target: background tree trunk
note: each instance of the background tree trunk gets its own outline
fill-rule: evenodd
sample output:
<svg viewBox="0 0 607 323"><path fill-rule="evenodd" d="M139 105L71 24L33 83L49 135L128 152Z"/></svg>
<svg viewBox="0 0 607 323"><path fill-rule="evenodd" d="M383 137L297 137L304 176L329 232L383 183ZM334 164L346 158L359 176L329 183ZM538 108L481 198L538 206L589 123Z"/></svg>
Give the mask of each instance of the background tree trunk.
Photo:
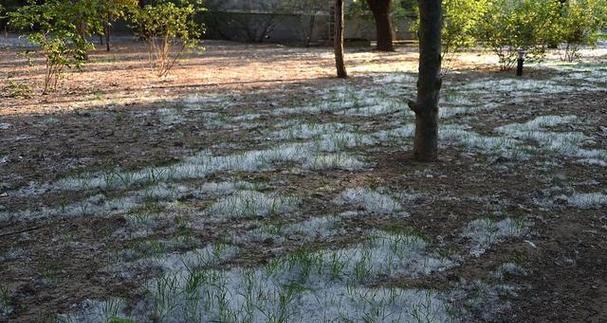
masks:
<svg viewBox="0 0 607 323"><path fill-rule="evenodd" d="M347 78L347 73L344 60L344 0L335 0L335 34L334 45L335 57L337 72L337 76L340 78Z"/></svg>
<svg viewBox="0 0 607 323"><path fill-rule="evenodd" d="M391 0L366 0L374 17L376 28L377 45L376 49L380 51L393 51L394 49L393 41L394 35L390 14Z"/></svg>
<svg viewBox="0 0 607 323"><path fill-rule="evenodd" d="M108 19L108 21L105 25L105 29L106 45L106 51L108 51L108 53L111 49L110 42L111 24Z"/></svg>
<svg viewBox="0 0 607 323"><path fill-rule="evenodd" d="M420 25L419 34L419 49L420 53L419 64L419 73L417 87L417 101L408 103L416 115L416 128L414 146L415 158L419 161L435 161L438 156L438 106L440 90L442 85L441 70L441 40L442 18L442 5L441 0L419 0Z"/></svg>

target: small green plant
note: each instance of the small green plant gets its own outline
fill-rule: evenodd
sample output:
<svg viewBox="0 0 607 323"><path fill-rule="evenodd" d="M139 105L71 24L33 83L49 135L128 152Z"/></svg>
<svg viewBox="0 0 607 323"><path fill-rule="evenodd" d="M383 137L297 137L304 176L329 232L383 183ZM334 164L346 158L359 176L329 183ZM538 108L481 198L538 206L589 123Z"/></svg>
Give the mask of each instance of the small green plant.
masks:
<svg viewBox="0 0 607 323"><path fill-rule="evenodd" d="M28 85L27 83L21 82L20 82L10 79L7 80L7 85L5 89L6 94L8 97L15 98L27 98L31 97L32 93L31 89Z"/></svg>
<svg viewBox="0 0 607 323"><path fill-rule="evenodd" d="M27 5L9 14L11 25L23 31L31 32L26 36L30 42L39 47L45 58L46 71L44 77L44 94L55 91L59 80L66 68L80 68L85 62L87 58L87 51L94 47L87 39L91 32L95 27L94 10L91 6L93 0L79 1L75 3L57 0L50 0L38 5L35 1L29 1Z"/></svg>
<svg viewBox="0 0 607 323"><path fill-rule="evenodd" d="M155 5L147 5L143 8L137 8L132 10L130 17L135 31L138 36L146 41L148 48L149 59L152 67L156 72L159 77L166 77L170 71L186 49L200 49L200 38L204 31L203 27L197 24L194 20L194 16L203 9L190 4L182 6L178 6L170 2L162 2Z"/></svg>
<svg viewBox="0 0 607 323"><path fill-rule="evenodd" d="M13 311L13 307L11 304L11 298L10 293L8 289L2 286L0 286L0 317L10 315Z"/></svg>

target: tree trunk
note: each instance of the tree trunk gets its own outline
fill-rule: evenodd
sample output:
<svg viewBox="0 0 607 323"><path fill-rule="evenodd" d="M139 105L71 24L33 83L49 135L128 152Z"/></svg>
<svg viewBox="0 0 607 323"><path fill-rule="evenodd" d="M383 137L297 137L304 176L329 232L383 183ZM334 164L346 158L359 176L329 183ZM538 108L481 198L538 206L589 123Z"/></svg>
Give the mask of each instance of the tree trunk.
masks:
<svg viewBox="0 0 607 323"><path fill-rule="evenodd" d="M369 7L373 14L376 26L377 50L382 51L394 51L393 39L394 37L390 14L391 0L367 0Z"/></svg>
<svg viewBox="0 0 607 323"><path fill-rule="evenodd" d="M344 0L335 0L335 31L334 44L335 58L337 73L338 78L347 78L347 73L344 61Z"/></svg>
<svg viewBox="0 0 607 323"><path fill-rule="evenodd" d="M106 47L106 51L109 52L110 52L111 49L110 44L111 23L108 21L105 26Z"/></svg>
<svg viewBox="0 0 607 323"><path fill-rule="evenodd" d="M420 21L419 38L419 73L417 87L417 101L408 103L416 115L416 126L414 146L415 159L423 162L435 161L438 156L438 106L440 90L442 85L441 70L441 40L442 18L442 7L441 0L419 0Z"/></svg>

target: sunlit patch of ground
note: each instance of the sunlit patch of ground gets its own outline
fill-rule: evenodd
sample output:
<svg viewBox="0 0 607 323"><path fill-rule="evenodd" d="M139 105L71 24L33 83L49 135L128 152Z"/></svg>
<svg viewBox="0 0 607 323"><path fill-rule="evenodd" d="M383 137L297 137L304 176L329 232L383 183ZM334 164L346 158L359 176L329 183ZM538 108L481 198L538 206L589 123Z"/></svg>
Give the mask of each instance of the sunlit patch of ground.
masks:
<svg viewBox="0 0 607 323"><path fill-rule="evenodd" d="M524 79L493 71L466 70L475 62L492 60L479 52L461 55L447 77L441 101L440 162L430 164L413 163L410 158L415 119L404 102L415 95L415 52L410 48L387 54L359 51L348 54L354 77L346 81L332 79L332 57L329 50L219 44L209 45L207 55L188 57L169 80L150 79L136 46L121 44L113 54L95 54L87 70L65 81L60 93L49 97L8 98L0 125L6 147L0 148L1 205L0 212L0 317L30 322L55 316L65 322L105 322L109 320L181 322L253 322L358 321L389 322L499 321L519 314L547 319L563 315L563 305L576 306L569 296L585 300L598 319L606 316L599 295L607 286L604 263L607 237L607 128L607 73L598 50L583 63L562 64L552 60L531 68ZM566 298L547 293L536 299L530 297L563 276L573 277ZM5 63L0 71L33 83L40 66L12 68ZM569 310L571 318L583 317L585 309ZM103 90L93 99L87 91L96 87ZM111 78L121 78L111 91L107 87ZM585 293L589 280L594 289Z"/></svg>

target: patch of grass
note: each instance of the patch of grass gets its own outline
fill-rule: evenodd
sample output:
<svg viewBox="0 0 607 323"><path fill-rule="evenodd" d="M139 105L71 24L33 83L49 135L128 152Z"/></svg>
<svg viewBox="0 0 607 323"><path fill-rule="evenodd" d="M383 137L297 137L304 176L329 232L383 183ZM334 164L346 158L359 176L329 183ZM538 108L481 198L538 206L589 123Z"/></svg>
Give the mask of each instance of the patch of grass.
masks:
<svg viewBox="0 0 607 323"><path fill-rule="evenodd" d="M14 310L11 299L10 291L6 287L2 286L0 286L0 317L7 316L11 314Z"/></svg>
<svg viewBox="0 0 607 323"><path fill-rule="evenodd" d="M6 96L12 98L29 98L33 95L32 90L28 84L23 82L19 82L11 79L6 79L7 85L5 88Z"/></svg>
<svg viewBox="0 0 607 323"><path fill-rule="evenodd" d="M60 261L53 259L49 257L44 257L39 260L38 267L38 271L41 278L48 284L52 285L56 285L60 280L60 275L64 269L64 265Z"/></svg>
<svg viewBox="0 0 607 323"><path fill-rule="evenodd" d="M133 247L134 250L143 257L150 257L162 255L168 253L169 249L166 244L162 241L156 240L144 240L136 243Z"/></svg>
<svg viewBox="0 0 607 323"><path fill-rule="evenodd" d="M390 234L399 235L404 235L417 237L425 241L429 241L429 237L422 231L403 223L399 223L395 221L391 221L390 223L384 224L377 228Z"/></svg>

